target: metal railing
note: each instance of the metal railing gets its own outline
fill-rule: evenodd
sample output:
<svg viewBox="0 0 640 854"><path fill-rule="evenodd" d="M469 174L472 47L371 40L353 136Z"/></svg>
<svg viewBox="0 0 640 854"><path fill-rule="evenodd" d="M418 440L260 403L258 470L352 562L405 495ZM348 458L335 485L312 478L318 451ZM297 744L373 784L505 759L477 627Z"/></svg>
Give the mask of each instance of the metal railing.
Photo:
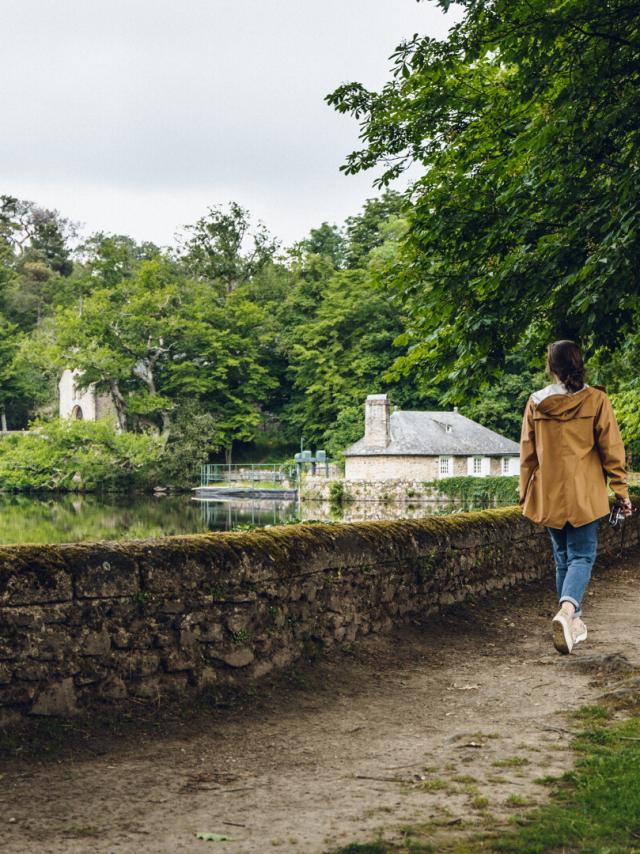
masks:
<svg viewBox="0 0 640 854"><path fill-rule="evenodd" d="M253 486L260 484L267 486L282 487L297 483L296 465L282 464L206 464L201 467L201 487L221 483L231 483L239 485L247 484Z"/></svg>

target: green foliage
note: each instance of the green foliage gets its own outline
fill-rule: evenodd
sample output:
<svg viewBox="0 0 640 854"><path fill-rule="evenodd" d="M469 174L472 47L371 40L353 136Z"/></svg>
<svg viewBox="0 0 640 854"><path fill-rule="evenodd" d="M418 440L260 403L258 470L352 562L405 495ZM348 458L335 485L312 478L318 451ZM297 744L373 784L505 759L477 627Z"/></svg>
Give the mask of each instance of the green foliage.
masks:
<svg viewBox="0 0 640 854"><path fill-rule="evenodd" d="M427 484L435 489L442 495L452 499L475 504L479 504L496 502L500 504L516 504L518 500L518 476L489 476L485 477L463 476L457 476L438 479Z"/></svg>
<svg viewBox="0 0 640 854"><path fill-rule="evenodd" d="M330 503L337 506L341 506L345 497L344 480L341 480L330 482L329 489L329 495Z"/></svg>
<svg viewBox="0 0 640 854"><path fill-rule="evenodd" d="M109 421L91 422L56 419L48 422L36 421L29 431L22 434L10 434L0 438L0 483L3 490L42 491L59 491L107 490L129 488L145 484L148 470L159 457L160 445L157 437L144 433L119 433Z"/></svg>
<svg viewBox="0 0 640 854"><path fill-rule="evenodd" d="M491 844L492 850L522 854L528 854L565 848L587 852L618 852L635 850L640 812L640 779L637 772L640 762L640 719L634 719L607 727L597 726L582 735L580 745L586 754L575 770L563 778L555 790L552 802L527 815L527 823L514 833L500 837Z"/></svg>
<svg viewBox="0 0 640 854"><path fill-rule="evenodd" d="M348 173L383 165L381 185L398 176L411 163L425 167L412 188L413 208L407 240L393 272L397 298L410 320L402 341L407 353L395 363L398 373L410 373L429 387L437 386L448 400L459 401L500 376L507 356L524 344L529 355L536 358L549 339L568 337L580 340L588 352L617 350L638 325L640 248L637 238L640 192L637 167L640 140L635 119L640 107L640 90L637 85L637 57L640 46L640 9L623 1L572 0L551 6L541 0L460 0L464 19L452 27L446 42L416 35L395 50L393 76L380 92L370 92L357 82L344 85L327 97L330 104L359 120L364 147L349 156L343 170Z"/></svg>
<svg viewBox="0 0 640 854"><path fill-rule="evenodd" d="M611 399L614 410L626 447L632 452L634 460L640 460L640 388L629 388L628 389L611 395Z"/></svg>
<svg viewBox="0 0 640 854"><path fill-rule="evenodd" d="M219 206L210 208L207 215L185 229L189 236L184 245L184 260L191 272L209 284L218 294L221 300L239 286L249 281L273 258L277 245L262 223L252 230L249 212L233 201L226 212ZM249 248L244 247L248 241Z"/></svg>
<svg viewBox="0 0 640 854"><path fill-rule="evenodd" d="M185 400L201 402L204 410L209 403L211 418L206 434L214 439L211 449L230 445L234 439L250 439L259 420L257 405L261 395L272 384L268 374L257 358L258 340L256 333L263 316L259 307L245 299L239 290L230 295L223 308L207 284L187 279L177 265L163 255L141 262L119 282L99 285L84 299L81 312L75 307L68 307L55 315L56 355L58 366L73 364L81 372L85 385L92 383L111 394L117 409L121 427L154 428L161 432L165 443L171 436L174 422Z"/></svg>

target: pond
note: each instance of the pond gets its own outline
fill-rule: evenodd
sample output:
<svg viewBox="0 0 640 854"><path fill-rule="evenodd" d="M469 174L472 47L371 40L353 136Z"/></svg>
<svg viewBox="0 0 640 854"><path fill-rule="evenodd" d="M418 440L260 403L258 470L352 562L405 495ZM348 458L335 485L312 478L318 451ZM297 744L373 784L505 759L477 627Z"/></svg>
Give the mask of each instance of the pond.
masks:
<svg viewBox="0 0 640 854"><path fill-rule="evenodd" d="M189 495L75 495L35 496L0 494L0 544L75 542L85 540L112 540L146 538L213 531L221 531L309 521L360 521L370 519L413 518L436 514L445 514L472 508L438 502L411 504L360 502L345 505L344 509L332 507L327 503L317 502L301 504L295 501L264 500L196 501Z"/></svg>

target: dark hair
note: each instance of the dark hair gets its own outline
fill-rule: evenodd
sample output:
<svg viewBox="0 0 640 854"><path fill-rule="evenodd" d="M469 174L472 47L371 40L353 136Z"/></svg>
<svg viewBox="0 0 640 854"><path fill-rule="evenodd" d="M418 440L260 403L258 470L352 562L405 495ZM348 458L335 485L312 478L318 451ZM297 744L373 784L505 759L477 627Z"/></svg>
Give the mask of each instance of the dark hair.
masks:
<svg viewBox="0 0 640 854"><path fill-rule="evenodd" d="M549 344L547 356L547 367L550 373L555 374L566 387L569 392L579 391L584 386L585 370L582 356L579 346L572 341L562 340Z"/></svg>

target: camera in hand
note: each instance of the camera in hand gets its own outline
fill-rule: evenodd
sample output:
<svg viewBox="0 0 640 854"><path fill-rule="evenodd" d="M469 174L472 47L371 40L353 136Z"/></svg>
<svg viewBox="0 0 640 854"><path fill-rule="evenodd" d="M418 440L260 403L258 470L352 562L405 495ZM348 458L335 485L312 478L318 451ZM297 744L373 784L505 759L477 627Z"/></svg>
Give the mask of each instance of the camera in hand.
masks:
<svg viewBox="0 0 640 854"><path fill-rule="evenodd" d="M623 522L625 517L622 506L617 500L613 505L609 517L609 523L614 527L618 526L619 524Z"/></svg>

